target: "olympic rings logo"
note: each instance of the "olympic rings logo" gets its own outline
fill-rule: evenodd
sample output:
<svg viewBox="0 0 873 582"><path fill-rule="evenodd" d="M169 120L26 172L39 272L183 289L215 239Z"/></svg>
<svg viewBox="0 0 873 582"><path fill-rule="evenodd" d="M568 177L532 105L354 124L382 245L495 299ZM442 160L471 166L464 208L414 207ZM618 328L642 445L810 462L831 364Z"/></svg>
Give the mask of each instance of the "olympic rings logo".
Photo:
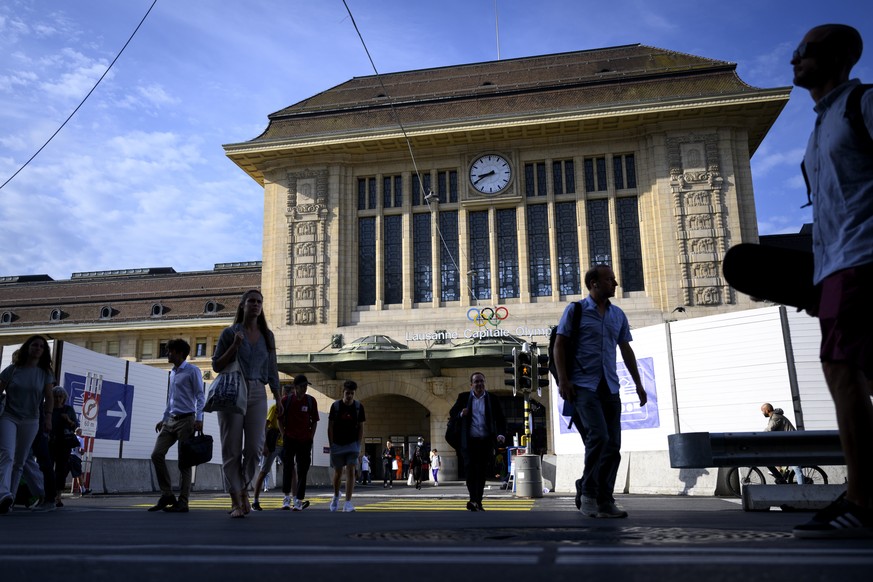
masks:
<svg viewBox="0 0 873 582"><path fill-rule="evenodd" d="M480 309L475 307L468 310L467 315L468 320L473 322L479 327L483 327L487 325L499 326L503 320L507 319L509 315L508 308L501 306L496 308L488 307Z"/></svg>

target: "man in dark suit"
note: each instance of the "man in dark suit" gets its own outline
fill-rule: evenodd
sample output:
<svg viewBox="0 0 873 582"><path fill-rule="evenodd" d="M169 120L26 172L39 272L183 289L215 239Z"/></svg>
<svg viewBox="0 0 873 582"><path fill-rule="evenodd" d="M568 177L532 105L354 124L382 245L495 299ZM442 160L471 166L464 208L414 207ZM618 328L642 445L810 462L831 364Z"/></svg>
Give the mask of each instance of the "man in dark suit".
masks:
<svg viewBox="0 0 873 582"><path fill-rule="evenodd" d="M503 443L506 424L504 415L497 398L485 390L485 376L480 372L474 372L471 376L471 391L460 393L450 412L450 417L461 419L462 430L460 451L466 472L466 483L469 495L469 500L466 507L470 511L484 511L482 501L485 483L488 475L493 473L494 450L497 443Z"/></svg>

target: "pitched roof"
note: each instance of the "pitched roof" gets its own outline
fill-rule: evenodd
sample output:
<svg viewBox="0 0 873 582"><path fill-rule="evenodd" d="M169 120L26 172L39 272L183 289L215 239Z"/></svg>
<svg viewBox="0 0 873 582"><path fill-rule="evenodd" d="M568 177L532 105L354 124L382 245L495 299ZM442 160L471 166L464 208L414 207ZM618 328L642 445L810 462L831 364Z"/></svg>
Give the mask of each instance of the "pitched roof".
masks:
<svg viewBox="0 0 873 582"><path fill-rule="evenodd" d="M0 313L11 312L14 316L12 322L2 326L2 331L23 327L57 324L83 324L131 322L185 320L233 317L241 295L247 290L260 287L261 262L239 264L217 265L215 270L177 273L172 269L135 269L127 271L103 273L77 273L69 280L53 280L7 277L0 281ZM110 307L112 314L111 318L101 318L102 307ZM58 319L52 320L51 315L55 309L60 311ZM161 306L159 315L153 314L152 310L155 305ZM213 310L207 311L206 307L211 301Z"/></svg>
<svg viewBox="0 0 873 582"><path fill-rule="evenodd" d="M263 133L249 143L359 131L397 128L397 116L406 128L425 125L455 123L486 118L578 111L603 107L615 107L761 92L739 78L732 63L637 44L600 49L358 77L269 115L269 125Z"/></svg>

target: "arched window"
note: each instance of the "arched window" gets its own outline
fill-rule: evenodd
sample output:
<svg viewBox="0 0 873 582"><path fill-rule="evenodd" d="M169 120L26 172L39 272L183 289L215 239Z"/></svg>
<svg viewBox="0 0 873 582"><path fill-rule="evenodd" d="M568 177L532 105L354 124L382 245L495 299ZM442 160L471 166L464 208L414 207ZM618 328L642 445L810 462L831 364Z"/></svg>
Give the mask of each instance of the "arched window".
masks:
<svg viewBox="0 0 873 582"><path fill-rule="evenodd" d="M10 311L4 311L0 316L0 324L11 324L14 319L14 314Z"/></svg>
<svg viewBox="0 0 873 582"><path fill-rule="evenodd" d="M107 306L103 306L100 310L100 319L109 319L113 316L113 311L111 307Z"/></svg>
<svg viewBox="0 0 873 582"><path fill-rule="evenodd" d="M154 317L159 317L163 315L164 313L164 307L160 304L157 303L152 305L151 310L151 316Z"/></svg>
<svg viewBox="0 0 873 582"><path fill-rule="evenodd" d="M219 307L217 302L211 300L205 303L204 309L204 313L209 314L213 314L217 312Z"/></svg>
<svg viewBox="0 0 873 582"><path fill-rule="evenodd" d="M51 311L50 316L50 321L60 321L63 317L63 313L61 309L57 308L56 308Z"/></svg>

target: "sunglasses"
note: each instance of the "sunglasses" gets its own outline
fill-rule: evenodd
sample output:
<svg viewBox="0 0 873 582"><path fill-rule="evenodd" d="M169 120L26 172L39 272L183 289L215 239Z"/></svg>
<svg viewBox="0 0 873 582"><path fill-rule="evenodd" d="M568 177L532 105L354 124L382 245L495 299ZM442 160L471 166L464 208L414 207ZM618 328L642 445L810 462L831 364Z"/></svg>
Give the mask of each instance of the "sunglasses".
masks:
<svg viewBox="0 0 873 582"><path fill-rule="evenodd" d="M828 54L826 43L818 42L804 42L799 45L792 55L793 59L791 60L798 60L812 58L816 58L824 56Z"/></svg>

